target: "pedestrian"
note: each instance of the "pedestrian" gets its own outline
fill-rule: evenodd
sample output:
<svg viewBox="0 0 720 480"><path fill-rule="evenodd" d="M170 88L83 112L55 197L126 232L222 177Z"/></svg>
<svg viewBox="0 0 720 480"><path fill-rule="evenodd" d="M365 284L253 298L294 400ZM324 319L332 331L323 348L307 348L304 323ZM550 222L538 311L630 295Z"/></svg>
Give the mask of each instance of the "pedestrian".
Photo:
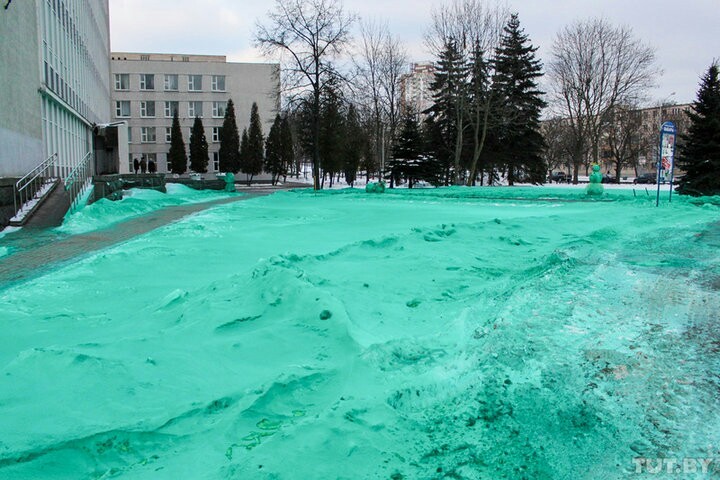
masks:
<svg viewBox="0 0 720 480"><path fill-rule="evenodd" d="M155 161L151 159L151 160L148 161L148 172L151 173L155 173L156 171L156 165Z"/></svg>
<svg viewBox="0 0 720 480"><path fill-rule="evenodd" d="M137 158L138 157L134 158L133 163L134 173L137 174L139 169L139 162Z"/></svg>
<svg viewBox="0 0 720 480"><path fill-rule="evenodd" d="M147 163L144 155L141 159L140 164L140 169L142 174L145 174L146 172L147 167Z"/></svg>

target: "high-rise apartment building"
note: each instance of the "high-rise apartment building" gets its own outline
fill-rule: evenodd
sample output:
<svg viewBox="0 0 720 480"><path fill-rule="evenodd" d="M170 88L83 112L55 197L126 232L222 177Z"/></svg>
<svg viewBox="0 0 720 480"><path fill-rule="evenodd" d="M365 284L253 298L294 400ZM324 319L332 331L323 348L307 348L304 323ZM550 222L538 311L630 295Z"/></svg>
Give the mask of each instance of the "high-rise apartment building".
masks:
<svg viewBox="0 0 720 480"><path fill-rule="evenodd" d="M93 129L96 124L110 121L110 66L109 11L108 0L21 0L10 2L6 8L0 10L0 28L2 43L0 52L0 177L21 177L52 155L56 158L53 168L57 177L63 178L75 167L92 159L93 143Z"/></svg>
<svg viewBox="0 0 720 480"><path fill-rule="evenodd" d="M121 161L120 173L132 171L133 160L145 157L147 162L153 161L161 174L170 171L167 159L170 143L173 114L177 110L186 147L190 140L190 133L195 117L201 117L209 147L209 172L219 172L219 160L218 156L220 133L228 100L232 98L239 132L248 126L252 103L257 103L265 136L279 108L279 64L226 62L226 56L212 55L196 55L113 52L111 56L112 82L112 115L114 121L127 121L129 148L127 161Z"/></svg>
<svg viewBox="0 0 720 480"><path fill-rule="evenodd" d="M420 115L432 105L433 101L430 86L434 78L435 68L432 63L413 63L410 67L410 72L402 76L400 80L402 110L406 111L407 108L411 108L416 114Z"/></svg>

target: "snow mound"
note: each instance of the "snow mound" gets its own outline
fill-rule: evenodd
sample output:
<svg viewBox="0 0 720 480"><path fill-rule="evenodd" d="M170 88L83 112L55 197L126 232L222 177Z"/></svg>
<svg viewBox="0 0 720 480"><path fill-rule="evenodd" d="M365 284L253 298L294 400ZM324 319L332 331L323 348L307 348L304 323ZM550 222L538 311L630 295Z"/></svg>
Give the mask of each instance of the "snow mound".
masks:
<svg viewBox="0 0 720 480"><path fill-rule="evenodd" d="M51 478L495 478L572 479L592 470L603 478L635 478L635 457L704 458L717 455L720 428L718 321L720 278L718 206L680 198L656 210L654 200L615 190L598 201L587 201L579 192L543 189L450 189L392 191L374 197L353 189L318 193L297 191L218 206L0 291L0 433L0 476L14 479ZM133 216L137 205L124 201L114 206Z"/></svg>

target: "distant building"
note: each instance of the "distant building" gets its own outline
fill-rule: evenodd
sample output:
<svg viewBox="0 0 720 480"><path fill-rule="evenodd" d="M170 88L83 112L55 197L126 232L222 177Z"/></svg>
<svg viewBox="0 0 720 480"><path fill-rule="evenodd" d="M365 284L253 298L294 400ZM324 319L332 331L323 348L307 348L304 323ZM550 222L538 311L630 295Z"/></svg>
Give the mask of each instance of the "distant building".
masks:
<svg viewBox="0 0 720 480"><path fill-rule="evenodd" d="M431 63L412 63L410 67L410 72L402 76L400 80L401 98L401 111L404 112L409 108L420 115L432 105L433 101L432 94L430 90L430 86L434 78L435 70L435 66Z"/></svg>
<svg viewBox="0 0 720 480"><path fill-rule="evenodd" d="M688 122L687 113L692 108L692 104L669 104L643 108L636 111L640 116L641 127L638 132L644 145L643 152L639 154L634 165L625 167L621 173L621 177L634 177L637 165L637 173L655 172L658 152L660 128L664 122L671 121L675 123L678 135L685 134ZM603 172L609 171L613 176L615 172L613 160L605 140L601 147L601 155L600 164ZM676 167L675 174L681 173Z"/></svg>
<svg viewBox="0 0 720 480"><path fill-rule="evenodd" d="M620 173L621 178L631 179L637 174L655 171L659 144L659 133L662 124L667 121L671 121L675 123L679 137L687 132L689 122L687 114L692 108L692 104L670 104L638 109L631 112L639 120L639 124L630 131L625 130L631 137L634 147L626 151L641 152L629 160ZM543 121L541 127L548 147L545 152L545 159L551 171L563 171L568 173L572 171L572 160L570 156L569 137L569 119L563 118L551 118ZM609 128L604 131L600 140L599 151L599 159L588 158L580 174L586 174L591 163L597 161L603 171L615 176L615 165L611 148L609 144ZM675 176L683 173L675 167ZM678 137L678 146L681 147L681 139Z"/></svg>
<svg viewBox="0 0 720 480"><path fill-rule="evenodd" d="M127 161L121 161L120 173L132 171L133 160L145 157L147 161L154 161L160 174L170 172L167 158L173 114L178 111L184 142L189 145L191 127L196 116L202 119L209 148L208 172L219 172L219 138L228 99L233 100L239 133L249 125L250 112L253 101L257 103L264 134L268 133L279 107L279 64L229 63L223 55L196 55L113 52L111 56L112 82L112 114L115 121L127 121L129 148Z"/></svg>
<svg viewBox="0 0 720 480"><path fill-rule="evenodd" d="M109 13L108 0L18 0L0 10L0 27L2 46L0 50L0 163L0 177L21 177L48 158L56 155L57 159L53 167L55 176L65 178L70 171L79 164L93 159L93 126L110 120L110 66Z"/></svg>

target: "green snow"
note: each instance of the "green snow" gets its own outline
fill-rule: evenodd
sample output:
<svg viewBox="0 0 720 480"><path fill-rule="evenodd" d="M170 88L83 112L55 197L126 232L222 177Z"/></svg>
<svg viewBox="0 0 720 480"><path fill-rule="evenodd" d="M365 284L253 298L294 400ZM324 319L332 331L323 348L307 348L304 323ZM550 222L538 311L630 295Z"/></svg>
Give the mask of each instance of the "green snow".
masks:
<svg viewBox="0 0 720 480"><path fill-rule="evenodd" d="M294 191L217 206L19 284L0 289L0 478L98 479L102 478L283 479L519 479L636 478L634 457L717 458L720 444L720 222L719 200L675 198L655 209L653 197L615 189L592 201L578 188L459 188L386 191L381 196L351 189L328 192ZM138 213L132 201L102 204L102 215L86 215L77 231L96 230Z"/></svg>

